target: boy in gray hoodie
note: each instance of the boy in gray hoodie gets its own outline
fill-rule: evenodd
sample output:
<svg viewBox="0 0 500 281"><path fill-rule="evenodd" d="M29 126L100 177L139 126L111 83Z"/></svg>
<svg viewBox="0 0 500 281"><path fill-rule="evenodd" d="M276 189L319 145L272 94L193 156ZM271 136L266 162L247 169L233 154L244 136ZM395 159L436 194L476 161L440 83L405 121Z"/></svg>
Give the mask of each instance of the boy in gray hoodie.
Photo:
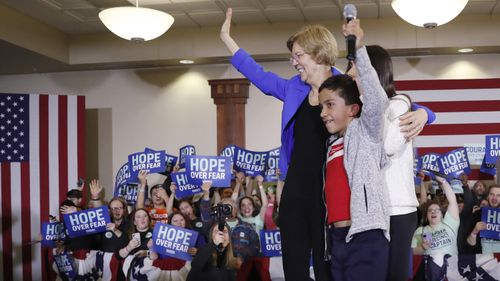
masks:
<svg viewBox="0 0 500 281"><path fill-rule="evenodd" d="M381 171L387 160L383 148L383 115L388 103L388 98L378 79L377 75L370 62L365 48L359 43L362 36L362 31L359 27L356 34L358 38L355 65L357 76L356 82L350 77L346 75L333 76L325 81L319 90L319 99L322 110L321 117L328 131L333 136L329 138L325 178L325 201L327 209L331 260L331 269L334 280L338 281L347 280L351 281L366 280L368 273L371 280L385 280L388 266L389 232L389 222L388 197ZM364 102L361 104L360 91Z"/></svg>

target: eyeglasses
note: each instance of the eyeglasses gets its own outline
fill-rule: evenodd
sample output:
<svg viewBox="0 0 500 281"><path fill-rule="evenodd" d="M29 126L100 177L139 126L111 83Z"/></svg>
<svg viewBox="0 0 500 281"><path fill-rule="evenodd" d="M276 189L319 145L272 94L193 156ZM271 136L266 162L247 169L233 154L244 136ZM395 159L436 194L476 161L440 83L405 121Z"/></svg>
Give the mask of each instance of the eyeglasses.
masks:
<svg viewBox="0 0 500 281"><path fill-rule="evenodd" d="M113 210L112 211L122 210L125 208L121 207L114 207L109 209Z"/></svg>
<svg viewBox="0 0 500 281"><path fill-rule="evenodd" d="M290 58L290 63L294 64L293 63L294 61L298 62L300 59L305 53L299 52L300 53L298 53L293 54L292 52L292 56Z"/></svg>
<svg viewBox="0 0 500 281"><path fill-rule="evenodd" d="M438 208L431 208L433 209L428 209L427 212L430 213L434 212L438 212L442 211Z"/></svg>

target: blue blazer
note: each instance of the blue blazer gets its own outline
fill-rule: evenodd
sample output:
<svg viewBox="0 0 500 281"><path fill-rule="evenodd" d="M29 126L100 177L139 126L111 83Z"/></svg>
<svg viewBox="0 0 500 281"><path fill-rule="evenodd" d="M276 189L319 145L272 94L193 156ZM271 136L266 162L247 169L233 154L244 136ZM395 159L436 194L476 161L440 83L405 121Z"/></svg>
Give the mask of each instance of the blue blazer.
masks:
<svg viewBox="0 0 500 281"><path fill-rule="evenodd" d="M266 72L244 49L240 48L233 56L231 60L232 65L262 92L267 95L273 96L283 102L281 126L281 143L279 163L278 165L281 173L281 180L285 179L294 145L294 129L295 119L293 118L298 109L312 88L300 79L300 74L288 79L283 78L272 72ZM435 114L427 107L412 103L412 111L421 108L427 111L428 117L427 125L435 121ZM334 76L342 73L332 66L332 73Z"/></svg>
<svg viewBox="0 0 500 281"><path fill-rule="evenodd" d="M293 118L298 109L312 88L300 79L300 75L293 76L291 79L285 79L272 72L266 72L245 50L240 48L234 55L231 60L232 65L260 90L265 94L273 96L282 101L283 103L281 126L281 143L279 163L278 164L283 180L287 172L294 144L294 127L295 119ZM333 76L342 73L333 67L332 70Z"/></svg>

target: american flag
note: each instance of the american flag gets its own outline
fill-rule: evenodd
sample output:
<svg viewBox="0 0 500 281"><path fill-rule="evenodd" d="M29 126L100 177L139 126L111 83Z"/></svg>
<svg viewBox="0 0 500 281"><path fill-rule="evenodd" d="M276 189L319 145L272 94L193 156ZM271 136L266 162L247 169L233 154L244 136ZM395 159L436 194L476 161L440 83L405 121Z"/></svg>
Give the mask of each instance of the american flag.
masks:
<svg viewBox="0 0 500 281"><path fill-rule="evenodd" d="M432 124L425 127L415 142L419 155L433 152L442 154L465 145L474 144L485 144L485 135L500 134L500 79L471 79L469 80L426 80L400 81L396 82L396 88L398 92L407 94L411 97L412 101L428 107L436 113L436 121ZM470 180L485 179L492 179L491 175L480 173L479 166L473 166L472 174L468 176Z"/></svg>
<svg viewBox="0 0 500 281"><path fill-rule="evenodd" d="M0 258L0 280L46 280L50 265L46 263L45 256L39 243L32 244L37 238L40 231L41 222L49 221L49 214L57 217L59 204L66 196L68 189L74 188L79 177L85 177L85 98L81 96L17 94L0 94L0 197L1 219Z"/></svg>

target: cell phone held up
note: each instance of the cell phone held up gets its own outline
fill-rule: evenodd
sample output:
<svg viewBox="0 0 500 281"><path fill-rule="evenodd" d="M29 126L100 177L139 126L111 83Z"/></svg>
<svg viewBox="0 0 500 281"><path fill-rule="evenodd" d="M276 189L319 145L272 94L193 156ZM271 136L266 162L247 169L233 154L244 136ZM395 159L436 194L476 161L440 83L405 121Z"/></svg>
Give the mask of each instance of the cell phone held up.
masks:
<svg viewBox="0 0 500 281"><path fill-rule="evenodd" d="M137 241L139 244L139 245L141 244L141 240L140 233L133 233L132 235L132 239Z"/></svg>
<svg viewBox="0 0 500 281"><path fill-rule="evenodd" d="M429 243L430 244L432 244L432 233L430 232L424 232L422 235L423 240Z"/></svg>

